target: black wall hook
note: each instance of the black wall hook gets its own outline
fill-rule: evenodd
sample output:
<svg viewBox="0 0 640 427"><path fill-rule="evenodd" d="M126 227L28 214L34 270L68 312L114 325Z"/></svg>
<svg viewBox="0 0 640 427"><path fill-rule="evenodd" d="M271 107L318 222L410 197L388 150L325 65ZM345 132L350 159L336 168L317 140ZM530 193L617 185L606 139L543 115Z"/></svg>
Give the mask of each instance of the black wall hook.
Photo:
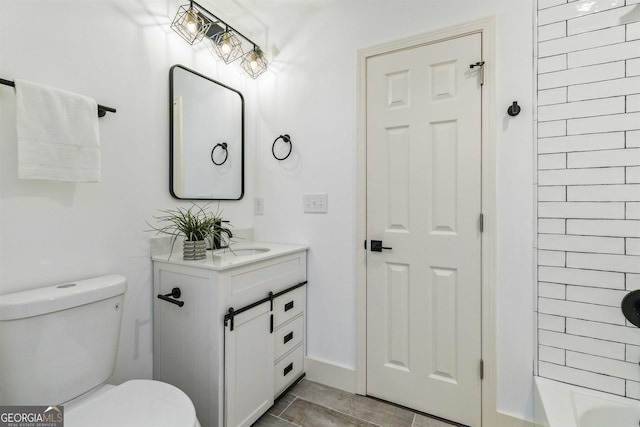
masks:
<svg viewBox="0 0 640 427"><path fill-rule="evenodd" d="M517 101L513 101L513 104L508 108L507 113L510 116L516 116L521 112L521 108L518 104Z"/></svg>
<svg viewBox="0 0 640 427"><path fill-rule="evenodd" d="M287 134L283 134L285 135L281 135L275 139L272 145L272 154L274 158L280 161L287 159L290 155L292 151L292 142L290 136ZM284 142L289 144L289 149L287 153L284 157L278 157L275 153L275 146L278 140L280 140L281 138Z"/></svg>

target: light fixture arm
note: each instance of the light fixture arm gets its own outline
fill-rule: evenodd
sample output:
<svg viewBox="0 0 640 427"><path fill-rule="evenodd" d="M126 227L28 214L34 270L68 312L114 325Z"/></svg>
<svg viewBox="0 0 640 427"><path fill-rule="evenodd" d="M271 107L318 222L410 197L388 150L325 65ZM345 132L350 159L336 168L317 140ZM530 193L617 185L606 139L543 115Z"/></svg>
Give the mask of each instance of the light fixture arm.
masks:
<svg viewBox="0 0 640 427"><path fill-rule="evenodd" d="M254 49L259 46L254 42L236 29L231 26L223 20L218 17L200 4L195 1L191 0L190 2L191 6L195 5L199 11L204 12L208 15L209 18L213 18L214 23L221 23L225 25L227 31L231 30L237 35L241 37L254 46Z"/></svg>

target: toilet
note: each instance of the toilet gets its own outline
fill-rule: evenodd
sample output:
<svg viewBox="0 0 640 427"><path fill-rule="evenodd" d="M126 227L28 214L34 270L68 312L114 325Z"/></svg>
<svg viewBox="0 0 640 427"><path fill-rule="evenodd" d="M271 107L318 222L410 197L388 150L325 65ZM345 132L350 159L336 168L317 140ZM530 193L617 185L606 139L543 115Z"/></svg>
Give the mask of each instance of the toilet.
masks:
<svg viewBox="0 0 640 427"><path fill-rule="evenodd" d="M126 278L118 275L108 275L64 284L51 286L9 294L0 295L0 338L2 345L0 356L0 405L64 405L64 427L200 427L193 404L186 394L172 385L152 380L131 380L117 386L106 384L115 367L124 297L127 286Z"/></svg>

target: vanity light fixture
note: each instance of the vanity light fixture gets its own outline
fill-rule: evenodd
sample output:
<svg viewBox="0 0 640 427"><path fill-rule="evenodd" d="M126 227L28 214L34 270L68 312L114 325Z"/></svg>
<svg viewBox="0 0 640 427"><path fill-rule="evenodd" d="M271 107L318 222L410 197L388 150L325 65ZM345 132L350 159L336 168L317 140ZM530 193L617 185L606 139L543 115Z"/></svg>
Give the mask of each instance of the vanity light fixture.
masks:
<svg viewBox="0 0 640 427"><path fill-rule="evenodd" d="M258 46L254 45L254 48L243 56L241 64L242 68L253 78L255 79L261 74L266 71L268 64L262 51Z"/></svg>
<svg viewBox="0 0 640 427"><path fill-rule="evenodd" d="M225 62L229 64L242 57L241 67L254 79L266 71L268 63L262 50L252 41L196 2L192 1L187 5L181 5L170 27L189 43L193 44L207 38L211 44L211 50ZM246 45L251 46L251 50L246 53L243 47L243 39Z"/></svg>
<svg viewBox="0 0 640 427"><path fill-rule="evenodd" d="M180 7L170 27L191 45L202 40L211 26L211 22L204 19L197 9L193 8L193 2L189 5L184 5Z"/></svg>
<svg viewBox="0 0 640 427"><path fill-rule="evenodd" d="M233 62L243 55L242 44L236 35L231 31L227 28L224 32L220 33L211 39L211 47L214 53L218 55L227 65Z"/></svg>

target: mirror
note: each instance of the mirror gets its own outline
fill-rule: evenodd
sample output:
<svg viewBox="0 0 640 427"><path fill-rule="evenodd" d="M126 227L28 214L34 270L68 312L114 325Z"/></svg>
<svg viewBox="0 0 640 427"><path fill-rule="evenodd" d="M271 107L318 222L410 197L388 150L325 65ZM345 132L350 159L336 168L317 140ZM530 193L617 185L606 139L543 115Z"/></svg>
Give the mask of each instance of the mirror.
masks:
<svg viewBox="0 0 640 427"><path fill-rule="evenodd" d="M238 200L243 197L244 189L244 99L240 92L185 67L180 65L174 65L170 70L170 193L178 199L217 200Z"/></svg>

